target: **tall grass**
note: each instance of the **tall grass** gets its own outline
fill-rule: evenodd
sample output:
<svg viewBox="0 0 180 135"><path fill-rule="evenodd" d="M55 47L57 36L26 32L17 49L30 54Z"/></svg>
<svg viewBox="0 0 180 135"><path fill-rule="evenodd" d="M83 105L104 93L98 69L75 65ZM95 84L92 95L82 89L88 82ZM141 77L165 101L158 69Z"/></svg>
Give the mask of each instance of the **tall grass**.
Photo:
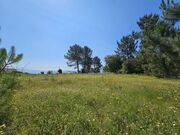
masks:
<svg viewBox="0 0 180 135"><path fill-rule="evenodd" d="M24 75L20 77L22 88L15 93L11 102L13 113L11 116L12 125L11 123L12 134L25 135L31 134L36 135L83 135L89 134L94 135L109 134L113 135L124 134L150 135L151 134L161 134L174 135L179 133L180 129L180 114L179 109L180 87L180 80L160 79L152 77L133 75L115 75L111 74L95 75L55 75L54 76L48 75Z"/></svg>
<svg viewBox="0 0 180 135"><path fill-rule="evenodd" d="M13 94L13 89L14 89L16 85L17 87L17 82L16 78L14 74L0 74L0 134L3 133L3 132L10 123L10 119L9 118L11 111L11 103L10 105L11 98Z"/></svg>

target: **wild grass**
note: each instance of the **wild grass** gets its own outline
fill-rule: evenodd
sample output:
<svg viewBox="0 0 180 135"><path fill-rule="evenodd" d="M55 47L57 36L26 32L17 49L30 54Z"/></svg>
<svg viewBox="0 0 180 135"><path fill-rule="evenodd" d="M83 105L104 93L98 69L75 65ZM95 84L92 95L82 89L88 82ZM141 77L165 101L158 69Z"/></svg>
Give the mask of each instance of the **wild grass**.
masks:
<svg viewBox="0 0 180 135"><path fill-rule="evenodd" d="M170 79L159 79L152 77L133 75L96 74L82 75L75 74L73 75L23 75L19 77L21 84L21 89L17 89L16 93L13 96L11 103L12 114L11 117L11 125L9 128L9 134L26 135L84 135L88 134L95 135L107 134L112 135L126 135L130 134L145 135L157 134L176 135L180 132L180 80Z"/></svg>
<svg viewBox="0 0 180 135"><path fill-rule="evenodd" d="M3 133L5 128L7 127L5 126L10 124L8 123L10 123L9 116L11 112L10 110L11 106L10 101L11 103L11 98L14 92L13 91L13 90L18 83L16 79L16 76L13 74L0 74L0 134L2 134Z"/></svg>

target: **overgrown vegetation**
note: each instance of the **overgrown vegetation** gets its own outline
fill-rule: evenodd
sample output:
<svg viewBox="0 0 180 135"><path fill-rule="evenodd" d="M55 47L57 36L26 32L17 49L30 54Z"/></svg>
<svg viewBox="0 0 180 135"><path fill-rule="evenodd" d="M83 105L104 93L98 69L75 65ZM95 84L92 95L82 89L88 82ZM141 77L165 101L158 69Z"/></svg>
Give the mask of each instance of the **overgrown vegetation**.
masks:
<svg viewBox="0 0 180 135"><path fill-rule="evenodd" d="M177 135L180 131L180 110L179 106L180 92L180 79L160 79L152 77L136 75L96 74L63 74L62 69L57 70L59 74L55 74L51 70L46 73L49 75L44 75L44 71L40 73L43 75L31 75L20 73L18 77L12 71L11 66L22 60L23 54L15 54L15 47L11 47L9 54L5 48L0 48L0 135L9 134L26 135L30 134L35 135L57 135L61 134L68 135L82 135L86 134L95 135L117 135L121 134L126 135L132 134L143 135L156 134ZM127 36L123 36L121 40L117 42L117 48L114 54L106 56L105 59L106 65L103 67L105 72L135 74L145 74L160 77L180 77L180 29L174 25L180 20L180 4L170 0L166 2L162 0L161 8L163 13L163 18L156 14L151 14L141 17L137 23L140 29L140 32L133 32ZM87 46L82 47L76 44L69 48L68 53L64 56L68 61L68 66L74 66L78 73L100 73L102 66L100 58L96 56L93 58L93 51ZM18 87L18 81L19 79L22 87Z"/></svg>
<svg viewBox="0 0 180 135"><path fill-rule="evenodd" d="M117 50L114 52L120 57L111 64L111 61L107 61L107 56L105 59L106 62L105 71L114 72L116 73L120 71L123 73L144 73L149 75L153 75L159 77L171 77L176 76L176 77L180 75L180 30L174 24L180 20L180 4L173 1L168 0L166 4L164 0L162 0L161 8L164 14L164 18L162 18L156 14L151 14L143 16L137 23L141 31L137 32L132 32L132 34L125 36L123 36L121 40L117 42L118 46ZM113 63L119 63L119 59L123 60L122 61L122 65L115 68L119 68L119 70L111 70L111 67L117 66Z"/></svg>
<svg viewBox="0 0 180 135"><path fill-rule="evenodd" d="M2 134L6 129L6 127L10 125L10 120L11 108L10 110L11 106L11 102L10 104L12 96L14 93L13 91L14 89L17 85L18 84L16 79L15 74L0 74L0 101L1 99L0 106L0 134Z"/></svg>
<svg viewBox="0 0 180 135"><path fill-rule="evenodd" d="M107 72L112 72L116 73L119 72L122 67L122 65L123 61L122 61L121 57L120 57L117 55L109 55L105 57L105 60L106 64L104 68L104 71Z"/></svg>
<svg viewBox="0 0 180 135"><path fill-rule="evenodd" d="M23 56L23 54L17 54L16 56L15 48L13 45L8 53L7 50L7 49L3 47L4 48L0 48L0 134L4 134L4 132L7 128L5 127L10 125L10 121L9 116L11 112L10 107L11 109L11 103L10 105L12 94L13 96L13 90L17 84L17 81L15 77L15 73L10 73L12 69L11 69L10 65L11 66L16 63L17 63L22 60ZM1 38L0 41L1 43Z"/></svg>
<svg viewBox="0 0 180 135"><path fill-rule="evenodd" d="M179 122L180 112L179 108L180 88L180 80L166 79L159 79L151 77L134 75L96 74L83 75L78 74L70 75L63 74L65 75L54 75L53 77L48 75L23 75L19 78L21 82L22 88L15 93L11 102L13 113L11 117L12 122L11 127L12 134L25 135L30 134L37 135L41 134L46 135L64 134L69 135L73 134L75 135L84 134L99 135L103 134L107 135L130 134L134 135L159 134L175 135L179 133L180 127Z"/></svg>

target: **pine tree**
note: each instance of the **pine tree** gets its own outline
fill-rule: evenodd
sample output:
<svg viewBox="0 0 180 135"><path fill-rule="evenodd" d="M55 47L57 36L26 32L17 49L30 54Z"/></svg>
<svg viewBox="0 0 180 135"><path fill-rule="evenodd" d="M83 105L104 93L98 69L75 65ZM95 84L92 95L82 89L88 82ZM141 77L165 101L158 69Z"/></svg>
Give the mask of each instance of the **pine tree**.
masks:
<svg viewBox="0 0 180 135"><path fill-rule="evenodd" d="M89 73L91 68L92 62L92 52L93 52L89 47L85 46L84 46L81 60L81 64L83 69L85 73Z"/></svg>
<svg viewBox="0 0 180 135"><path fill-rule="evenodd" d="M138 40L137 41L139 34L135 32L131 32L133 33L131 35L123 36L121 40L119 41L121 42L117 42L118 46L117 50L114 52L122 58L125 59L133 58L135 57L137 52L137 48Z"/></svg>
<svg viewBox="0 0 180 135"><path fill-rule="evenodd" d="M23 56L23 54L20 54L16 55L15 48L16 47L12 46L9 52L9 54L6 49L7 48L0 48L0 73L4 71L5 71L5 69L9 66L14 64L22 60Z"/></svg>
<svg viewBox="0 0 180 135"><path fill-rule="evenodd" d="M163 0L162 1L162 2L160 6L160 10L161 8L163 12L164 19L169 21L173 23L171 24L173 24L180 20L180 3L175 3L174 0L167 0L167 2L166 2Z"/></svg>
<svg viewBox="0 0 180 135"><path fill-rule="evenodd" d="M179 69L178 59L180 60L178 47L174 44L174 40L175 40L177 35L176 30L173 26L166 22L162 20L158 19L159 20L154 19L155 16L149 15L149 17L145 16L145 17L140 19L140 27L142 31L143 35L141 41L142 39L141 51L139 55L143 64L144 69L146 73L161 77L176 76L179 72L178 67ZM142 29L142 25L147 26L143 28ZM143 22L147 22L144 25ZM157 21L152 21L155 20ZM155 23L150 23L153 22Z"/></svg>
<svg viewBox="0 0 180 135"><path fill-rule="evenodd" d="M67 64L69 65L67 66L73 67L71 66L75 66L75 69L77 69L77 73L81 72L80 71L79 69L79 65L80 65L82 60L83 48L80 46L76 44L72 46L71 45L66 55L64 56L66 60L67 59L68 60Z"/></svg>
<svg viewBox="0 0 180 135"><path fill-rule="evenodd" d="M93 69L94 73L99 73L101 69L102 66L100 58L96 56L96 57L93 58Z"/></svg>

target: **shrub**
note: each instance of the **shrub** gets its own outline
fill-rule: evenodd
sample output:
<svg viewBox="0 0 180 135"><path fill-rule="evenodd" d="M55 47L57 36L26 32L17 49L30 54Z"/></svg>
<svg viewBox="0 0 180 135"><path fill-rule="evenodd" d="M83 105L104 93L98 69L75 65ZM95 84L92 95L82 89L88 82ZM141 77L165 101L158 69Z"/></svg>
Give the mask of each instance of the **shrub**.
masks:
<svg viewBox="0 0 180 135"><path fill-rule="evenodd" d="M140 73L143 73L143 68L142 70L141 62L137 59L128 59L124 61L122 68L122 72L125 73L131 74L134 73L138 73L136 74Z"/></svg>
<svg viewBox="0 0 180 135"><path fill-rule="evenodd" d="M109 55L105 57L105 60L106 64L104 68L104 71L107 72L111 72L116 73L120 70L122 66L122 62L123 62L121 58L122 57L120 57L117 55Z"/></svg>
<svg viewBox="0 0 180 135"><path fill-rule="evenodd" d="M41 72L41 74L44 74L44 72Z"/></svg>
<svg viewBox="0 0 180 135"><path fill-rule="evenodd" d="M17 85L17 81L14 75L12 74L0 74L0 100L1 98L0 107L0 126L3 126L4 127L9 124L9 120L10 108L9 101L10 103L11 96L13 92L13 90ZM0 132L2 132L2 128L0 128Z"/></svg>
<svg viewBox="0 0 180 135"><path fill-rule="evenodd" d="M62 74L62 69L59 69L58 72L60 74Z"/></svg>
<svg viewBox="0 0 180 135"><path fill-rule="evenodd" d="M53 74L53 71L48 71L47 74Z"/></svg>

